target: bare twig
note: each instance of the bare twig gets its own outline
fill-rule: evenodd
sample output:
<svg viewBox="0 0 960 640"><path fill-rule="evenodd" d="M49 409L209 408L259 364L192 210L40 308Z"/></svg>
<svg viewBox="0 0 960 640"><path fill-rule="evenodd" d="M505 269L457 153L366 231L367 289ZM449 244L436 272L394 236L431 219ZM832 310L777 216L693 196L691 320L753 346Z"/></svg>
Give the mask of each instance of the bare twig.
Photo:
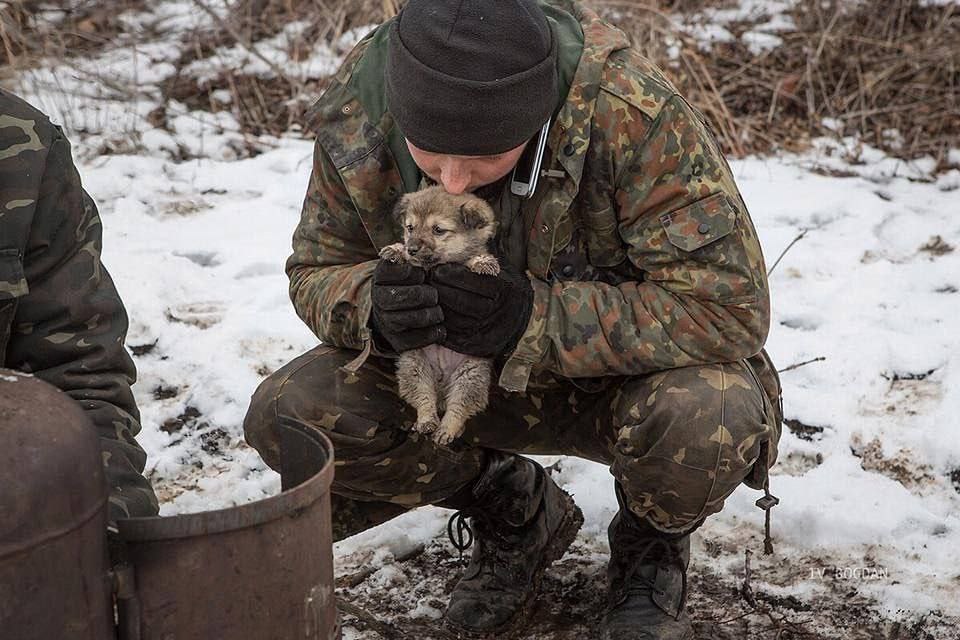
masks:
<svg viewBox="0 0 960 640"><path fill-rule="evenodd" d="M441 640L458 640L457 636L439 627L435 628L430 626L412 623L392 623L382 620L369 611L348 601L341 597L337 597L336 603L339 610L360 620L387 640L408 640L412 638L437 638Z"/></svg>
<svg viewBox="0 0 960 640"><path fill-rule="evenodd" d="M753 594L751 584L750 585L751 573L750 560L752 553L749 549L745 549L744 568L744 579L741 585L740 593L744 600L755 610L759 607Z"/></svg>
<svg viewBox="0 0 960 640"><path fill-rule="evenodd" d="M368 566L356 572L342 576L336 579L336 586L339 588L354 588L363 582L369 577L378 571L381 567ZM419 544L406 552L395 557L395 562L400 563L409 561L423 554L425 550L425 545Z"/></svg>
<svg viewBox="0 0 960 640"><path fill-rule="evenodd" d="M794 364L782 369L778 369L778 373L781 373L796 369L807 364L815 362L827 360L824 356L820 356L806 361Z"/></svg>
<svg viewBox="0 0 960 640"><path fill-rule="evenodd" d="M228 23L202 0L190 0L199 8L210 16L219 27L223 29L233 37L239 45L266 64L276 76L283 79L289 83L291 87L300 87L302 83L291 78L275 63L262 54L256 47L236 30L233 26Z"/></svg>
<svg viewBox="0 0 960 640"><path fill-rule="evenodd" d="M787 252L794 244L804 237L811 228L804 228L802 232L795 237L781 253L777 259L767 272L767 276L769 277Z"/></svg>

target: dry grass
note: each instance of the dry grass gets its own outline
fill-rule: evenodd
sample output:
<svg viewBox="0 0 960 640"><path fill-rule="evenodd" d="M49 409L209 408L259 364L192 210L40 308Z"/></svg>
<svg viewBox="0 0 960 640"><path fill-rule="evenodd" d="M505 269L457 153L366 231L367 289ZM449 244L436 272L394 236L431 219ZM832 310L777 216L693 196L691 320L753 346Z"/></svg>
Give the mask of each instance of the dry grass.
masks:
<svg viewBox="0 0 960 640"><path fill-rule="evenodd" d="M764 17L749 23L726 25L737 38L704 51L676 20L678 16L730 4L732 0L593 0L592 4L628 33L635 45L664 68L686 96L706 114L726 151L733 155L803 149L813 136L858 134L863 141L900 157L934 156L942 169L947 167L947 151L960 141L960 14L954 5L922 7L919 0L887 0L881 3L846 0L802 0L791 14L797 29L781 33L782 45L755 55L740 37ZM296 20L310 25L286 44L292 66L309 56L319 42L334 45L347 30L380 22L396 13L403 0L234 0L229 14L208 29L192 32L182 42L179 72L161 86L163 97L202 110L230 109L245 133L278 135L296 129L308 104L321 92L326 79L303 78L264 59L256 45ZM39 2L13 2L0 6L0 63L8 75L45 57L62 60L93 52L129 38L116 18L123 10L146 7L144 0L114 0L107 2L77 2L71 12L43 13ZM240 46L269 64L269 77L225 68L212 79L199 80L184 71L191 62L213 57L220 48ZM166 117L162 106L152 120L161 126ZM208 11L207 0L191 0L199 11ZM233 98L228 102L213 98L225 91Z"/></svg>
<svg viewBox="0 0 960 640"><path fill-rule="evenodd" d="M269 77L226 69L211 80L199 81L189 75L178 73L162 86L164 98L177 100L191 107L216 111L225 107L211 96L218 91L228 91L231 97L230 109L244 131L255 136L265 134L280 135L298 127L303 120L304 111L325 86L327 78L301 78L267 61L257 48L257 41L276 35L284 26L296 21L310 25L295 38L289 39L286 46L289 59L294 65L309 56L319 42L335 44L348 30L381 22L396 14L398 7L396 0L363 0L354 2L335 0L239 0L227 20L215 19L214 29L193 33L185 43L184 54L178 62L180 70L191 62L213 55L218 48L238 45L268 64L273 72ZM192 0L201 11L210 12L205 0Z"/></svg>
<svg viewBox="0 0 960 640"><path fill-rule="evenodd" d="M619 22L641 50L665 67L683 92L707 114L727 151L734 154L802 149L812 136L860 134L862 141L904 158L932 155L946 169L948 149L957 147L960 139L960 14L954 5L923 8L918 0L888 0L882 3L867 2L803 0L792 13L797 30L779 34L784 44L765 53L753 54L742 40L715 44L707 54L658 7L607 0L596 1L602 9L617 8L624 16ZM679 60L665 57L669 44L680 42ZM749 30L753 24L731 25L735 36Z"/></svg>
<svg viewBox="0 0 960 640"><path fill-rule="evenodd" d="M86 0L70 3L71 7L60 10L51 9L54 4L30 0L16 0L0 4L0 64L6 75L18 69L31 67L44 57L61 57L82 55L91 51L111 45L124 28L117 17L123 12L136 9L143 9L147 3L143 0L113 0L109 3Z"/></svg>

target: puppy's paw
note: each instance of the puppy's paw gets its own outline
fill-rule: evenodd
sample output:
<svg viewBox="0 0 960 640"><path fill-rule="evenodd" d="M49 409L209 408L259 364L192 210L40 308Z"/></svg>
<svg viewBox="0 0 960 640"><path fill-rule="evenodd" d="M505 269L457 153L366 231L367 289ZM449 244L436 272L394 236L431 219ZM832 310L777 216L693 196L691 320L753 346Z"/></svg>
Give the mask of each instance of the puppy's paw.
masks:
<svg viewBox="0 0 960 640"><path fill-rule="evenodd" d="M438 430L439 426L437 420L433 419L421 420L423 421L418 420L413 427L413 431L427 435L433 434Z"/></svg>
<svg viewBox="0 0 960 640"><path fill-rule="evenodd" d="M466 262L467 268L472 272L483 275L498 275L500 271L500 267L496 257L490 254L483 254L472 258Z"/></svg>
<svg viewBox="0 0 960 640"><path fill-rule="evenodd" d="M433 435L433 439L435 443L441 446L446 446L453 442L460 434L452 434L441 430L437 432Z"/></svg>
<svg viewBox="0 0 960 640"><path fill-rule="evenodd" d="M400 263L406 261L406 255L404 245L403 243L397 243L385 246L379 252L380 258L396 263Z"/></svg>
<svg viewBox="0 0 960 640"><path fill-rule="evenodd" d="M433 435L433 439L438 445L445 446L449 444L462 435L465 427L464 423L456 423L452 421L444 420Z"/></svg>

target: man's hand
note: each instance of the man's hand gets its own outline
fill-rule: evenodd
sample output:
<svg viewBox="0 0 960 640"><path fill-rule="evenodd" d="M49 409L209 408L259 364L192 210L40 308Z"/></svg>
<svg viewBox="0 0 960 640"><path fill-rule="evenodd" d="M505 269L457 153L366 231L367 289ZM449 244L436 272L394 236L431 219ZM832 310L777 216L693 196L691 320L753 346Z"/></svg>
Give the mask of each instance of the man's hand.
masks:
<svg viewBox="0 0 960 640"><path fill-rule="evenodd" d="M426 275L424 269L405 263L395 263L381 258L373 274L371 326L377 336L381 337L398 353L440 342L446 337L443 323L444 315L438 303L438 293L434 287L425 283Z"/></svg>
<svg viewBox="0 0 960 640"><path fill-rule="evenodd" d="M458 264L441 264L430 271L430 282L436 289L447 337L442 341L443 345L457 352L482 358L496 358L513 349L526 329L532 310L533 290L527 277L507 264L502 264L499 276L479 275Z"/></svg>

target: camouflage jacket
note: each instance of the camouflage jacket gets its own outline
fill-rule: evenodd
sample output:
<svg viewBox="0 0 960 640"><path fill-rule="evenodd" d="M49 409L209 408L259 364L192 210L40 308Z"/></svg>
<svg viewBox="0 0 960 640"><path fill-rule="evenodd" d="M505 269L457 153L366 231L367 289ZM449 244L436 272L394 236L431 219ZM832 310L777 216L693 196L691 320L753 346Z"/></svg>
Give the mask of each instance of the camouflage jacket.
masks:
<svg viewBox="0 0 960 640"><path fill-rule="evenodd" d="M569 90L552 123L544 165L547 172L534 197L520 204L526 239L524 260L535 291L534 309L525 333L501 370L498 384L508 390L518 391L556 379L624 375L752 357L772 398L780 393L775 371L762 350L769 328L769 298L765 267L757 234L724 157L702 118L654 65L631 48L624 34L584 7L568 0L542 4L561 49L560 74ZM383 99L382 81L387 25L366 36L350 54L312 111L311 127L317 137L311 178L287 267L292 300L299 315L323 342L354 349L369 348L370 279L380 247L400 239L400 230L388 213L401 192L418 189L418 175ZM571 70L563 57L571 51L580 51Z"/></svg>
<svg viewBox="0 0 960 640"><path fill-rule="evenodd" d="M157 500L147 480L142 476L146 455L133 438L140 429L138 412L130 387L135 379L134 364L124 348L127 315L111 279L101 263L101 225L96 205L84 190L73 163L69 144L62 132L41 113L12 94L0 89L0 324L0 366L32 374L61 389L81 405L98 431L110 490L110 520L129 515L140 516L157 514Z"/></svg>

